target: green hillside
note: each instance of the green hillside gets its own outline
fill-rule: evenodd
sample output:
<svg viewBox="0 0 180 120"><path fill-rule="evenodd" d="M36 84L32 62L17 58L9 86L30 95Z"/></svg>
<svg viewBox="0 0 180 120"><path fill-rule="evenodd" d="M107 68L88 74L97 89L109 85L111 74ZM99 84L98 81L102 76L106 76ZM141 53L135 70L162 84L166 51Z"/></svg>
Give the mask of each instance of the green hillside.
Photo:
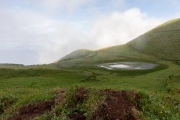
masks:
<svg viewBox="0 0 180 120"><path fill-rule="evenodd" d="M144 34L126 44L129 46L141 52L153 55L159 58L169 60L180 60L180 53L179 55L180 49L180 19L176 19L169 21L159 26Z"/></svg>
<svg viewBox="0 0 180 120"><path fill-rule="evenodd" d="M67 55L60 60L64 60L75 59L85 57L92 53L92 51L85 49L79 49L81 50L77 50Z"/></svg>
<svg viewBox="0 0 180 120"><path fill-rule="evenodd" d="M156 61L157 59L179 61L180 59L180 53L179 55L180 49L180 19L175 19L167 22L163 24L158 26L142 35L136 38L128 43L124 45L113 46L111 47L98 50L94 51L86 50L78 50L71 53L67 55L57 62L53 64L55 64L59 67L67 67L81 65L100 63L112 61L148 61Z"/></svg>
<svg viewBox="0 0 180 120"><path fill-rule="evenodd" d="M54 63L52 63L59 67L69 67L83 65L91 65L101 63L111 62L116 61L150 61L154 61L155 58L151 55L149 55L135 51L130 47L126 45L117 45L119 46L115 46L104 49L102 49L95 51L91 51L85 52L81 50L77 50L77 51L71 53L60 60L58 62Z"/></svg>
<svg viewBox="0 0 180 120"><path fill-rule="evenodd" d="M157 27L124 45L119 45L93 51L83 49L74 51L62 58L57 62L50 64L36 65L24 66L26 65L8 64L0 64L0 120L113 120L117 119L128 120L180 120L180 70L179 37L180 19L176 19L165 23ZM117 63L122 62L130 62L155 63L157 66L151 69L144 70L140 69L129 70L123 69L108 69L99 66L103 64Z"/></svg>

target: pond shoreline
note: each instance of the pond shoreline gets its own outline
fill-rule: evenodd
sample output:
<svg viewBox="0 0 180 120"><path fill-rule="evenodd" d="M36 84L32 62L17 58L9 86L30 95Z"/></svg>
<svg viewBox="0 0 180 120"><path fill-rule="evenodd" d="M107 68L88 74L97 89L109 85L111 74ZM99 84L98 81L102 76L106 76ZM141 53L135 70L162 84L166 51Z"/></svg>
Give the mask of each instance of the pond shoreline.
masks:
<svg viewBox="0 0 180 120"><path fill-rule="evenodd" d="M143 62L117 62L115 63L108 63L97 65L100 67L105 68L109 70L119 69L124 70L145 70L152 69L158 66L158 64Z"/></svg>

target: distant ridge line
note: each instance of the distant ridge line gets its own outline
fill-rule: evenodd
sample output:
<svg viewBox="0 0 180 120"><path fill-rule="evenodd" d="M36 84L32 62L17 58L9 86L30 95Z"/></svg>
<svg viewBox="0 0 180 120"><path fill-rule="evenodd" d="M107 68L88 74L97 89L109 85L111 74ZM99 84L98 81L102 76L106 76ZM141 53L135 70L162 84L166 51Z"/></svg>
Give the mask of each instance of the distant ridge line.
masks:
<svg viewBox="0 0 180 120"><path fill-rule="evenodd" d="M153 33L166 32L180 32L180 30L171 30L169 31L163 31L153 32Z"/></svg>

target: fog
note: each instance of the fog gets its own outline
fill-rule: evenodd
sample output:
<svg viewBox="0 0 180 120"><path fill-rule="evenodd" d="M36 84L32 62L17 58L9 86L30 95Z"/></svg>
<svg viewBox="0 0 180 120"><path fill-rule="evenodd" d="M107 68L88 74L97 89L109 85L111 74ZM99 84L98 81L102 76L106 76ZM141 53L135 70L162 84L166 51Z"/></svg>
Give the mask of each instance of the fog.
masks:
<svg viewBox="0 0 180 120"><path fill-rule="evenodd" d="M67 0L69 1L61 0L39 0L38 2L34 0L30 1L26 1L28 6L30 3L31 7L30 8L14 7L2 7L2 5L7 3L8 1L1 0L0 17L1 17L0 22L0 63L8 63L31 64L38 64L51 63L58 60L62 57L69 53L78 49L87 49L94 50L120 44L124 44L149 30L158 25L162 23L168 19L160 18L156 18L148 15L147 13L143 12L138 8L133 8L127 9L123 11L114 11L104 12L102 6L96 9L91 6L94 9L90 9L87 4L95 4L96 1L89 0L85 1L81 0ZM88 11L88 16L81 16L77 15L78 9L83 6L87 6L86 12ZM111 6L123 5L123 0L111 2ZM63 10L66 11L63 14ZM65 17L65 13L67 14ZM83 15L86 13L82 13ZM59 14L59 18L57 17Z"/></svg>

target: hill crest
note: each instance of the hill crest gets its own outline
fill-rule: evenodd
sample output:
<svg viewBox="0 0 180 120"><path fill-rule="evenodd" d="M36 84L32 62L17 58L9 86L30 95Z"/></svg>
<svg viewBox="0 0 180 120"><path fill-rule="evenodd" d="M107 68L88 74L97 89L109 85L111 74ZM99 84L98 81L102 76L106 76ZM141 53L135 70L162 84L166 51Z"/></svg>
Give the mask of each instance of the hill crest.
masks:
<svg viewBox="0 0 180 120"><path fill-rule="evenodd" d="M142 35L136 38L124 45L111 46L111 47L106 48L94 51L83 49L77 50L67 55L60 60L56 63L60 66L69 65L67 66L76 65L82 65L89 64L93 63L93 64L97 63L115 61L130 61L134 60L137 61L148 60L153 61L159 59L169 60L176 61L180 61L180 53L179 55L180 49L180 19L178 18L179 19L174 19L166 22L156 27Z"/></svg>
<svg viewBox="0 0 180 120"><path fill-rule="evenodd" d="M140 52L153 55L157 57L157 58L169 60L180 60L180 53L179 55L180 49L180 19L175 19L164 23L158 26L146 33L138 37L131 41L126 44L127 45Z"/></svg>

